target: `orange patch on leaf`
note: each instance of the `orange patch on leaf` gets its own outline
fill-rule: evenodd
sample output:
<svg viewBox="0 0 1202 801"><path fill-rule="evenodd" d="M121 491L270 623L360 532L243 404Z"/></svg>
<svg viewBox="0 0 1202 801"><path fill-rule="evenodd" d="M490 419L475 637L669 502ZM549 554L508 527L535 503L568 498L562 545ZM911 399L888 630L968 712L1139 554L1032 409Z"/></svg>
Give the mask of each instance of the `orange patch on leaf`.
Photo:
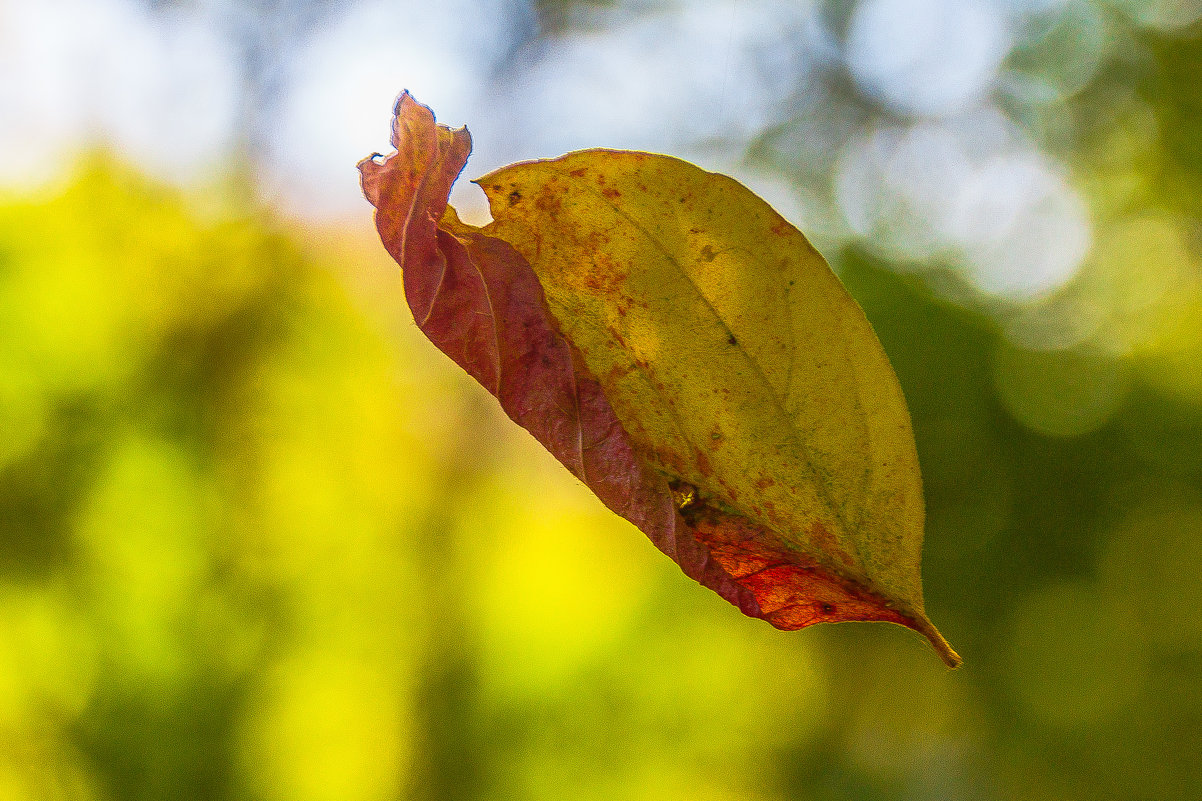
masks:
<svg viewBox="0 0 1202 801"><path fill-rule="evenodd" d="M846 578L835 574L808 555L775 542L764 530L747 520L698 504L684 509L682 513L697 540L708 548L711 557L741 586L751 592L761 608L757 615L779 629L794 630L818 623L853 621L880 621L915 627L915 621L888 605L886 601Z"/></svg>

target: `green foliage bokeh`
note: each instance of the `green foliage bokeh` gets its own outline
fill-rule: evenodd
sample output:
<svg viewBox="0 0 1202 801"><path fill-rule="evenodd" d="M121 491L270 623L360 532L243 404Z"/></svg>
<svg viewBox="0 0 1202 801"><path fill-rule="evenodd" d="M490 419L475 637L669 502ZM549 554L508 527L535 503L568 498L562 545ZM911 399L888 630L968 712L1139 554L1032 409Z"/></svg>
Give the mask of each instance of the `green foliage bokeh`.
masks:
<svg viewBox="0 0 1202 801"><path fill-rule="evenodd" d="M929 606L968 661L961 671L946 673L917 637L891 626L849 625L785 634L745 617L686 579L637 532L603 508L400 318L398 279L374 250L323 246L263 214L221 215L111 165L95 164L52 200L6 204L0 214L0 787L3 798L232 798L291 799L648 798L1188 798L1202 790L1200 756L1186 744L1202 725L1199 462L1202 404L1143 378L1158 358L1048 364L1004 343L986 319L953 307L855 253L845 253L843 276L875 324L910 399L926 479L930 520L925 568ZM1007 405L1040 416L1050 380L1087 396L1100 376L1123 391L1103 425L1077 437L1041 433L1017 422ZM374 287L353 289L343 262L353 260Z"/></svg>

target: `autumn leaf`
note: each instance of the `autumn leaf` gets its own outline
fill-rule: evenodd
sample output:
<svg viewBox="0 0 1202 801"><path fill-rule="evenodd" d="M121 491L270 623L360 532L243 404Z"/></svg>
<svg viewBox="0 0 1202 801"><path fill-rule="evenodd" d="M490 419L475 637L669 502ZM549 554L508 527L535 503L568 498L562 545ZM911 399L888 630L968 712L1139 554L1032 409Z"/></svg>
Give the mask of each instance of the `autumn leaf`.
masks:
<svg viewBox="0 0 1202 801"><path fill-rule="evenodd" d="M884 621L909 626L926 636L949 666L961 661L925 615L919 571L924 520L921 479L907 408L891 366L861 309L802 234L738 182L664 155L596 149L504 168L477 181L488 195L493 222L481 228L462 224L446 201L472 147L467 129L450 130L406 93L397 102L392 141L397 153L360 162L365 194L374 206L381 239L402 269L406 298L422 332L494 395L511 418L529 431L611 509L636 525L687 573L747 613L788 631L821 622Z"/></svg>

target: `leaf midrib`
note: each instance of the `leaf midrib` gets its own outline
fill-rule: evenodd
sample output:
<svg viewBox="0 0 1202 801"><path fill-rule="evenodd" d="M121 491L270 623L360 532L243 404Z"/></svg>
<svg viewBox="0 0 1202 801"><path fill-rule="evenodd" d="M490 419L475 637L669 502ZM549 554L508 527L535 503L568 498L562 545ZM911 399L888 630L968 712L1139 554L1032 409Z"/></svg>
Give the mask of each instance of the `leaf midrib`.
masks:
<svg viewBox="0 0 1202 801"><path fill-rule="evenodd" d="M780 418L786 421L790 438L795 442L805 462L805 467L822 500L845 534L850 534L848 523L840 505L836 503L826 483L822 481L814 466L815 460L808 446L794 424L794 420L785 407L783 399L779 398L762 367L752 356L741 343L733 346L751 366L767 390L765 394L770 398ZM677 271L688 285L703 302L716 321L728 335L735 336L733 331L710 300L676 258L648 229L609 198L586 183L580 181L578 185L632 225ZM635 363L638 369L650 372L648 367ZM862 565L863 560L857 549L857 557ZM681 432L682 437L688 443L688 437ZM790 353L790 364L793 359Z"/></svg>

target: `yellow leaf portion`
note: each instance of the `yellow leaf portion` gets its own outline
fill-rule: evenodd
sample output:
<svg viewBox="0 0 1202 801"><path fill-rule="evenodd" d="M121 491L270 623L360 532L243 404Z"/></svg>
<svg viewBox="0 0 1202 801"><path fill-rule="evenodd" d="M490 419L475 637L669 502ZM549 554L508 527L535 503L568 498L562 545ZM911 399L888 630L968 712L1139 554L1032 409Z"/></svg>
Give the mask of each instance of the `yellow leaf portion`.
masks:
<svg viewBox="0 0 1202 801"><path fill-rule="evenodd" d="M942 639L924 615L919 567L924 521L921 479L907 407L892 367L864 314L807 239L763 201L734 180L670 157L621 151L593 150L504 168L477 181L488 195L494 221L484 230L510 243L530 262L544 288L550 310L601 384L620 420L645 458L669 477L696 487L700 498L774 531L784 543L874 592L918 622L938 648Z"/></svg>

